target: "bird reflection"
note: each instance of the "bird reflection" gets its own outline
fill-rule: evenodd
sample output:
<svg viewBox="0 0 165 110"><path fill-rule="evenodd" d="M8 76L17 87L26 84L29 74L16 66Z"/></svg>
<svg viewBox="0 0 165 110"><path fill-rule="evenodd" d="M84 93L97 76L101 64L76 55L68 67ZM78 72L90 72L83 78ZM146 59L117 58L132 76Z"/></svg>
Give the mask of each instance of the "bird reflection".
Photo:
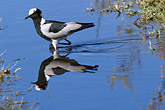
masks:
<svg viewBox="0 0 165 110"><path fill-rule="evenodd" d="M37 82L31 82L36 85L35 86L36 90L44 90L46 89L48 84L48 80L49 80L51 76L64 74L66 72L81 72L94 73L96 72L93 72L97 70L98 66L98 65L91 66L89 65L84 65L80 64L76 61L73 59L69 59L69 57L65 56L60 56L60 55L58 51L54 51L53 55L47 59L46 59L41 63L39 71L38 80ZM95 70L93 71L91 70Z"/></svg>

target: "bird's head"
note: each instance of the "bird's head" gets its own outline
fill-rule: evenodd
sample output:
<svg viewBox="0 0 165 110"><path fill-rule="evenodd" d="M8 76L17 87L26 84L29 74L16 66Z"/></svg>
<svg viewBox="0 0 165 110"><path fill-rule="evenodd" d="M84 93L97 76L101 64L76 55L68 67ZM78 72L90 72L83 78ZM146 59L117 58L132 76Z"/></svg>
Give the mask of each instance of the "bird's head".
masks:
<svg viewBox="0 0 165 110"><path fill-rule="evenodd" d="M30 82L35 85L35 88L37 91L46 90L47 86L48 86L48 82L46 81L47 82L42 82L36 81L38 82Z"/></svg>
<svg viewBox="0 0 165 110"><path fill-rule="evenodd" d="M41 13L42 13L40 9L36 8L33 8L29 10L29 14L25 19L29 18L29 17L33 19L38 18L36 17L41 17Z"/></svg>

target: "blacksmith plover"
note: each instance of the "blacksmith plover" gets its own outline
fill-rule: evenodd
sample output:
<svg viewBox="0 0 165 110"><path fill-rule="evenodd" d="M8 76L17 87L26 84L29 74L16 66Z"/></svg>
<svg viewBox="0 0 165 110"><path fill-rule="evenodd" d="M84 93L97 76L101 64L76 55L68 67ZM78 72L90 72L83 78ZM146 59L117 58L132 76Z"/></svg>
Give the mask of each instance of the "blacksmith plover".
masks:
<svg viewBox="0 0 165 110"><path fill-rule="evenodd" d="M71 43L70 41L66 39L67 37L68 36L74 33L75 32L82 30L86 28L89 28L95 26L94 23L87 23L71 22L62 22L50 20L46 20L42 17L41 13L42 14L41 10L37 8L33 8L29 10L29 15L24 19L30 18L28 17L32 18L32 19L34 23L34 25L38 34L45 39L51 42L51 43L55 49L56 51L57 49L57 45L60 44L70 45ZM60 40L65 40L69 43L59 43Z"/></svg>

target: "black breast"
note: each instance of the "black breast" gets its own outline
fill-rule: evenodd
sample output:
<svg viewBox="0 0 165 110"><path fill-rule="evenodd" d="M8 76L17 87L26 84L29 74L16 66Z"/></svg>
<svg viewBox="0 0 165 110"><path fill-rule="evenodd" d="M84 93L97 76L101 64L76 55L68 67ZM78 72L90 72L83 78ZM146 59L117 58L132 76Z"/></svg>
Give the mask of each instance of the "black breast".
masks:
<svg viewBox="0 0 165 110"><path fill-rule="evenodd" d="M39 35L43 38L51 42L51 39L43 34L41 31L40 25L41 19L42 18L38 19L33 19L33 20L35 27L36 30Z"/></svg>

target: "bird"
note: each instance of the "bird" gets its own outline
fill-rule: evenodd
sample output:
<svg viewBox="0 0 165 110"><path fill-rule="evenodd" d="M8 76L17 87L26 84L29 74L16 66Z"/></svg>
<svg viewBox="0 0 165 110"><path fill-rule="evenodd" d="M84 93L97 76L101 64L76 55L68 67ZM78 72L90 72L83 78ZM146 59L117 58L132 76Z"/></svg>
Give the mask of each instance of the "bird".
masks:
<svg viewBox="0 0 165 110"><path fill-rule="evenodd" d="M90 73L95 73L96 70L97 72L98 65L91 66L89 65L84 65L80 64L76 61L73 59L71 59L65 55L66 56L60 56L59 52L58 51L54 51L52 56L51 56L43 61L40 66L38 78L37 82L32 82L30 83L35 84L35 89L39 91L41 90L45 90L47 88L49 79L53 76L57 75L61 75L67 72L73 72Z"/></svg>
<svg viewBox="0 0 165 110"><path fill-rule="evenodd" d="M42 11L40 9L36 8L32 8L29 10L29 14L26 18L25 16L25 19L30 18L32 19L36 30L39 35L43 38L51 42L51 45L55 48L53 49L57 50L58 44L70 45L72 43L67 39L67 35L68 36L76 32L87 28L93 27L96 25L93 23L88 23L72 22L63 22L52 20L47 20L42 17ZM63 40L67 41L67 43L59 43L59 41L60 41Z"/></svg>

